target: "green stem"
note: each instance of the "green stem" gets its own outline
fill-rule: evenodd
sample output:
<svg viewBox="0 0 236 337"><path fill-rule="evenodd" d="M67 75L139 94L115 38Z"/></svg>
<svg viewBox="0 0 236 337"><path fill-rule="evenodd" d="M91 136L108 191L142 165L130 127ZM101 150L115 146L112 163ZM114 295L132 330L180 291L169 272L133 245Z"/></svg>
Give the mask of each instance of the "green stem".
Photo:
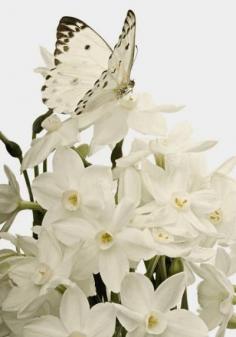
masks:
<svg viewBox="0 0 236 337"><path fill-rule="evenodd" d="M118 293L115 293L111 292L111 302L119 304L121 303L120 296Z"/></svg>
<svg viewBox="0 0 236 337"><path fill-rule="evenodd" d="M19 211L24 210L28 210L37 211L41 213L44 213L45 212L43 208L37 203L36 202L26 201L22 200L19 204L19 208L18 206Z"/></svg>
<svg viewBox="0 0 236 337"><path fill-rule="evenodd" d="M33 203L34 199L32 191L30 182L28 174L26 170L25 171L24 169L23 174L25 181L29 196L31 203L32 201Z"/></svg>
<svg viewBox="0 0 236 337"><path fill-rule="evenodd" d="M160 258L160 256L156 255L158 256L156 256L151 260L149 265L147 269L146 276L150 279L151 279L156 268Z"/></svg>
<svg viewBox="0 0 236 337"><path fill-rule="evenodd" d="M43 172L47 172L47 160L46 158L43 162Z"/></svg>
<svg viewBox="0 0 236 337"><path fill-rule="evenodd" d="M162 282L167 279L168 275L167 276L166 264L166 260L165 256L161 256L160 258L159 265L159 270Z"/></svg>
<svg viewBox="0 0 236 337"><path fill-rule="evenodd" d="M233 315L230 320L227 327L229 329L236 329L236 314L233 314Z"/></svg>
<svg viewBox="0 0 236 337"><path fill-rule="evenodd" d="M236 295L234 295L232 302L233 305L236 305Z"/></svg>
<svg viewBox="0 0 236 337"><path fill-rule="evenodd" d="M29 196L31 202L35 201L34 200L34 199L31 187L29 176L27 170L25 170L24 169L23 174L25 181ZM20 164L22 164L23 158L21 158L23 157L19 158Z"/></svg>
<svg viewBox="0 0 236 337"><path fill-rule="evenodd" d="M189 308L188 304L188 300L187 289L185 289L182 299L181 304L181 308L184 309L188 310Z"/></svg>
<svg viewBox="0 0 236 337"><path fill-rule="evenodd" d="M34 167L34 175L36 178L39 174L39 169L38 165ZM32 135L32 139L36 139L36 135L33 131Z"/></svg>

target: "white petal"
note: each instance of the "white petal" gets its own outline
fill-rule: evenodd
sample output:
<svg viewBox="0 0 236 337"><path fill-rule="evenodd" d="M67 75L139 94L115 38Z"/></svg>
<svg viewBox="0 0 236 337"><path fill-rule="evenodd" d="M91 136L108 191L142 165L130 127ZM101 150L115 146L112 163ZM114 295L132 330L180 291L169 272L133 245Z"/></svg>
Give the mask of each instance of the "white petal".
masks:
<svg viewBox="0 0 236 337"><path fill-rule="evenodd" d="M144 326L141 326L139 327L133 331L132 332L128 332L126 336L127 337L155 337L157 336L152 334L148 334L147 335L146 330Z"/></svg>
<svg viewBox="0 0 236 337"><path fill-rule="evenodd" d="M172 310L174 311L170 311L167 313L168 325L167 330L163 333L163 337L207 337L208 335L208 330L206 326L202 320L198 317L190 312L185 310Z"/></svg>
<svg viewBox="0 0 236 337"><path fill-rule="evenodd" d="M86 240L90 238L94 232L94 231L90 223L85 220L81 218L70 218L72 217L65 219L56 221L52 224L53 232L54 232L57 239L61 242L67 246L71 246L75 244L80 242L82 240Z"/></svg>
<svg viewBox="0 0 236 337"><path fill-rule="evenodd" d="M100 251L99 256L99 269L103 280L108 289L116 293L120 292L121 283L124 277L129 271L129 266L128 259L123 251L121 247L120 248L117 244L113 244L115 245L109 249L104 251Z"/></svg>
<svg viewBox="0 0 236 337"><path fill-rule="evenodd" d="M128 331L132 331L137 328L140 324L143 324L145 317L141 314L129 309L122 305L117 304L116 306L115 304L117 311L117 317L120 322L124 328Z"/></svg>
<svg viewBox="0 0 236 337"><path fill-rule="evenodd" d="M154 292L153 286L151 282L148 278L141 274L135 273L129 273L124 279L122 283L121 290L121 303L128 308L138 313L146 315L152 307Z"/></svg>
<svg viewBox="0 0 236 337"><path fill-rule="evenodd" d="M130 200L127 198L123 198L117 206L115 210L114 216L112 220L111 230L116 231L114 232L119 232L123 227L127 226L134 212L134 203Z"/></svg>
<svg viewBox="0 0 236 337"><path fill-rule="evenodd" d="M213 190L201 190L191 193L191 202L193 206L197 213L206 214L207 214L215 210L219 207L219 201L216 194Z"/></svg>
<svg viewBox="0 0 236 337"><path fill-rule="evenodd" d="M40 263L44 263L50 266L53 270L59 265L62 260L62 250L59 244L59 243L53 235L49 231L45 230L43 230L40 234L40 236L38 242L38 258Z"/></svg>
<svg viewBox="0 0 236 337"><path fill-rule="evenodd" d="M32 323L29 324L24 327L24 337L56 337L54 336L61 337L67 337L67 333L64 328L62 323L61 322L57 317L51 316L46 316L41 318L33 320Z"/></svg>
<svg viewBox="0 0 236 337"><path fill-rule="evenodd" d="M145 230L143 231L133 228L127 228L117 235L117 236L129 259L130 260L139 262L142 259L147 260L154 256L156 254L155 252L153 239L151 234L149 230Z"/></svg>
<svg viewBox="0 0 236 337"><path fill-rule="evenodd" d="M139 205L141 198L141 190L142 186L141 181L141 177L137 170L131 167L125 169L123 174L120 176L119 183L119 200L120 200L124 197L125 197L133 201L134 205L137 206Z"/></svg>
<svg viewBox="0 0 236 337"><path fill-rule="evenodd" d="M45 159L47 158L50 153L54 150L59 142L60 137L59 136L57 132L47 133L44 137L39 138L32 143L31 147L26 153L23 159L22 165L21 167L22 171L28 169L26 168L31 168L39 164Z"/></svg>
<svg viewBox="0 0 236 337"><path fill-rule="evenodd" d="M35 198L42 207L46 209L52 208L60 203L62 195L63 192L61 188L57 183L56 176L52 173L46 173L39 175L33 182L32 187Z"/></svg>
<svg viewBox="0 0 236 337"><path fill-rule="evenodd" d="M205 151L213 147L219 142L215 141L211 140L213 141L208 140L210 141L204 141L196 144L187 149L187 152L200 152Z"/></svg>
<svg viewBox="0 0 236 337"><path fill-rule="evenodd" d="M7 165L4 165L4 170L9 182L9 184L14 192L15 192L16 195L20 196L20 188L18 183L14 174Z"/></svg>
<svg viewBox="0 0 236 337"><path fill-rule="evenodd" d="M236 156L234 156L232 157L227 160L220 166L216 169L216 172L225 175L229 174L233 170L236 165Z"/></svg>
<svg viewBox="0 0 236 337"><path fill-rule="evenodd" d="M82 161L79 155L73 150L68 148L61 147L57 149L53 158L53 167L54 171L57 175L57 180L65 181L66 185L65 188L70 189L76 189L77 185L78 176L82 174L84 170L84 166Z"/></svg>
<svg viewBox="0 0 236 337"><path fill-rule="evenodd" d="M176 306L181 301L186 285L186 280L185 273L180 273L173 276L172 276L166 280L159 286L155 292L155 305L156 309L162 311L160 312L164 312L168 311Z"/></svg>
<svg viewBox="0 0 236 337"><path fill-rule="evenodd" d="M109 303L101 303L92 307L92 308L88 316L86 331L87 332L89 337L112 337L115 331L116 315L115 309L113 305Z"/></svg>
<svg viewBox="0 0 236 337"><path fill-rule="evenodd" d="M168 138L168 142L169 142L176 146L177 143L177 146L182 146L191 138L192 132L192 128L189 122L182 122L182 123L178 123L170 132Z"/></svg>
<svg viewBox="0 0 236 337"><path fill-rule="evenodd" d="M52 54L45 48L41 46L40 47L40 53L46 66L49 68L53 68L55 66L54 62L54 58L53 54Z"/></svg>
<svg viewBox="0 0 236 337"><path fill-rule="evenodd" d="M67 146L71 146L78 142L79 138L78 127L78 118L76 117L74 118L70 118L62 122L61 128L58 131L58 132L60 139L58 145Z"/></svg>
<svg viewBox="0 0 236 337"><path fill-rule="evenodd" d="M89 312L89 304L85 295L78 287L74 287L66 290L62 298L60 309L60 316L62 321L68 332L80 331L84 330L87 319Z"/></svg>
<svg viewBox="0 0 236 337"><path fill-rule="evenodd" d="M113 108L113 110L110 114L106 114L102 119L95 123L94 130L94 135L91 142L91 146L93 147L96 145L113 145L118 142L125 136L128 131L128 128L126 122L127 115L125 111L119 110Z"/></svg>
<svg viewBox="0 0 236 337"><path fill-rule="evenodd" d="M167 130L166 123L165 119L164 118L156 108L152 108L154 109L146 110L139 110L137 109L129 113L128 122L129 127L142 133L145 134L158 136L165 135Z"/></svg>

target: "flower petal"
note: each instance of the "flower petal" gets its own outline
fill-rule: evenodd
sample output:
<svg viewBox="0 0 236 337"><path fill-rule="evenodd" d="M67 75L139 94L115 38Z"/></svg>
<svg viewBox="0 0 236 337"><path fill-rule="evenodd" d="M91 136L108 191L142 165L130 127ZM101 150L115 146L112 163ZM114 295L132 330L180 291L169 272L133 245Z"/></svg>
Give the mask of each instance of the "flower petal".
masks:
<svg viewBox="0 0 236 337"><path fill-rule="evenodd" d="M24 327L24 336L27 337L43 337L41 336L48 337L56 337L54 336L61 337L66 337L67 333L63 326L63 325L60 320L56 317L52 316L46 316L41 318L33 320L32 322Z"/></svg>
<svg viewBox="0 0 236 337"><path fill-rule="evenodd" d="M86 331L87 335L90 337L112 337L115 331L116 316L116 312L114 307L112 304L108 303L100 303L94 306L93 306L88 316Z"/></svg>
<svg viewBox="0 0 236 337"><path fill-rule="evenodd" d="M186 285L186 280L185 273L182 272L170 277L166 280L159 286L155 292L154 300L155 302L155 309L160 310L158 311L164 312L168 311L173 308L180 302L184 292Z"/></svg>
<svg viewBox="0 0 236 337"><path fill-rule="evenodd" d="M208 335L208 330L206 326L202 320L197 316L188 311L184 310L172 310L174 311L170 311L166 314L168 321L168 325L167 329L162 336L167 337L207 337Z"/></svg>
<svg viewBox="0 0 236 337"><path fill-rule="evenodd" d="M128 259L121 247L120 248L117 244L113 244L115 245L109 249L104 251L100 251L99 258L99 269L103 280L108 289L116 293L120 292L120 288L122 280L129 271L129 264Z"/></svg>
<svg viewBox="0 0 236 337"><path fill-rule="evenodd" d="M148 278L141 274L135 273L129 273L124 279L122 283L121 290L121 303L126 307L138 313L146 315L152 307L154 291L153 286L151 282Z"/></svg>
<svg viewBox="0 0 236 337"><path fill-rule="evenodd" d="M77 287L73 287L66 290L62 298L60 309L60 316L63 323L69 333L76 331L83 331L88 317L89 311L89 304L87 299L85 295L82 290Z"/></svg>

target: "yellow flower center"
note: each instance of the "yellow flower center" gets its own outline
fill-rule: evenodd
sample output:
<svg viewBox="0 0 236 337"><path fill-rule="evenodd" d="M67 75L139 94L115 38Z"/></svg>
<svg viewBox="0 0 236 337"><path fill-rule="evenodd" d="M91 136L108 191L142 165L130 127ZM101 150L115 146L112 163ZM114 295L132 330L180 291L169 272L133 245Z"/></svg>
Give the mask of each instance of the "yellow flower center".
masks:
<svg viewBox="0 0 236 337"><path fill-rule="evenodd" d="M210 220L212 224L216 225L220 224L223 220L223 214L221 209L217 209L219 210L216 210L213 212L209 214L209 220Z"/></svg>
<svg viewBox="0 0 236 337"><path fill-rule="evenodd" d="M152 233L154 239L159 242L167 242L165 243L173 242L174 239L172 235L165 230L161 228L153 228Z"/></svg>
<svg viewBox="0 0 236 337"><path fill-rule="evenodd" d="M166 330L167 326L167 320L164 314L158 311L151 311L146 317L145 321L146 331L151 334L154 335L159 335L163 333Z"/></svg>
<svg viewBox="0 0 236 337"><path fill-rule="evenodd" d="M109 249L114 243L114 238L112 234L106 231L101 231L103 232L99 232L97 236L97 240L100 248L103 250Z"/></svg>
<svg viewBox="0 0 236 337"><path fill-rule="evenodd" d="M155 328L158 324L159 321L156 315L151 314L148 318L147 322L147 326L150 330L151 329Z"/></svg>
<svg viewBox="0 0 236 337"><path fill-rule="evenodd" d="M51 269L48 265L44 263L40 263L36 269L34 273L32 278L34 283L37 285L43 285L48 282L52 275L53 274Z"/></svg>
<svg viewBox="0 0 236 337"><path fill-rule="evenodd" d="M174 193L172 197L172 203L175 208L180 211L184 211L188 209L189 209L190 203L189 197L187 193Z"/></svg>
<svg viewBox="0 0 236 337"><path fill-rule="evenodd" d="M69 190L69 191L64 192L62 197L63 201L63 204L66 209L70 211L75 211L79 208L80 204L80 197L78 191L73 190Z"/></svg>

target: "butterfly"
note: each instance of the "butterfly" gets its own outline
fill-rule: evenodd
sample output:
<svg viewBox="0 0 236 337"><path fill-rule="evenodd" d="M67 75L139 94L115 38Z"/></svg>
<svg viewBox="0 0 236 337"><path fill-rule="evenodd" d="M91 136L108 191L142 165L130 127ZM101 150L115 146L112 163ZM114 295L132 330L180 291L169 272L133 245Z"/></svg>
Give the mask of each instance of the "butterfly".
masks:
<svg viewBox="0 0 236 337"><path fill-rule="evenodd" d="M131 70L134 62L135 46L136 19L133 11L129 10L125 19L121 34L118 41L113 50L103 38L94 30L83 21L72 17L63 17L60 21L57 30L57 38L54 56L54 61L55 67L49 70L45 78L45 83L42 88L43 101L54 113L69 113L78 115L85 111L89 111L99 107L104 104L121 98L132 90L134 86L134 81L130 79Z"/></svg>

